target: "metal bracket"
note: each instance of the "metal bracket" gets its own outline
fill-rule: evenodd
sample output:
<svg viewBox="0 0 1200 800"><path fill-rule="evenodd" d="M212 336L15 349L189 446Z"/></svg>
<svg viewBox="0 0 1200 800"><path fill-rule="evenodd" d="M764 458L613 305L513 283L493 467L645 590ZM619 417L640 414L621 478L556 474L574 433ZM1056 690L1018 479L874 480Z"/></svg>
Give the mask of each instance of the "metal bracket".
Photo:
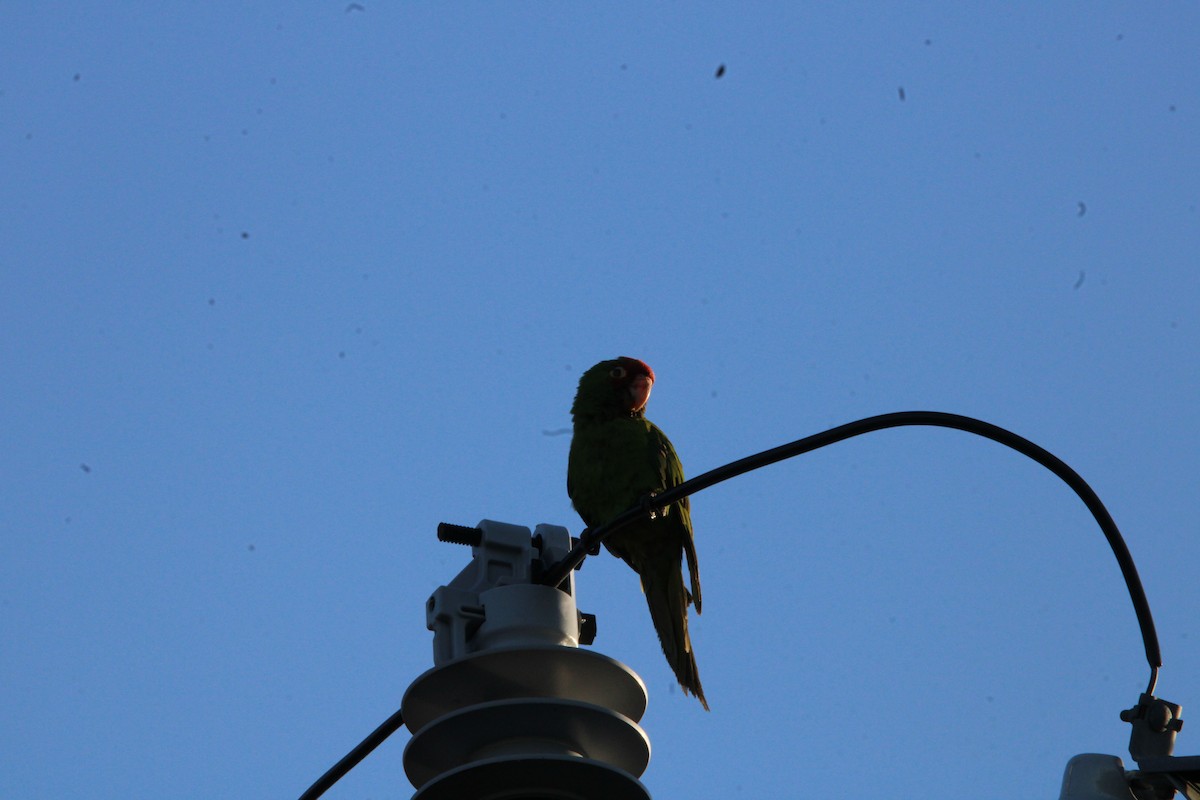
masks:
<svg viewBox="0 0 1200 800"><path fill-rule="evenodd" d="M571 548L571 537L566 528L540 523L532 533L525 527L485 519L473 528L443 523L438 530L439 540L471 546L472 559L451 582L436 589L426 604L426 625L434 634L434 662L440 665L477 651L482 643L491 648L504 641L514 644L533 643L590 644L595 634L594 616L581 614L575 609L573 573L555 589L536 583L544 571L565 557ZM536 609L535 618L526 619L511 617L513 608ZM518 602L513 595L544 588L548 591L534 593L541 599L534 601L523 596Z"/></svg>
<svg viewBox="0 0 1200 800"><path fill-rule="evenodd" d="M1172 757L1178 732L1183 728L1182 706L1143 692L1134 708L1121 711L1120 718L1132 725L1129 752L1138 765L1138 769L1127 774L1131 788L1138 800L1168 800L1178 791L1190 800L1200 800L1200 756Z"/></svg>

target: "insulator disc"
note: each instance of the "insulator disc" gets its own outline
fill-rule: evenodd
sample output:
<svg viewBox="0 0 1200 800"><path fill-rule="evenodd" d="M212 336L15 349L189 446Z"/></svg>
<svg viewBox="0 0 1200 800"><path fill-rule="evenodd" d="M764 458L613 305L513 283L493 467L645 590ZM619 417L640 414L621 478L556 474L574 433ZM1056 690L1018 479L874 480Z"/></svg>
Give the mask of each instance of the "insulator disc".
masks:
<svg viewBox="0 0 1200 800"><path fill-rule="evenodd" d="M641 775L647 767L650 756L650 742L644 731L630 719L611 710L590 704L551 698L495 701L472 706L441 717L414 734L405 749L403 759L405 771L414 786L422 787L440 774L460 767L469 762L500 756L536 757L569 754L606 763L633 775Z"/></svg>
<svg viewBox="0 0 1200 800"><path fill-rule="evenodd" d="M590 650L561 646L540 648L493 649L477 652L425 672L412 683L402 700L402 712L409 731L418 732L431 721L461 708L504 698L533 698L548 697L575 700L611 709L636 722L644 715L647 704L646 688L641 679L625 665L609 657Z"/></svg>
<svg viewBox="0 0 1200 800"><path fill-rule="evenodd" d="M564 756L533 758L513 757L491 759L475 762L446 773L426 785L414 795L413 800L649 800L650 795L641 783L630 775L610 765L587 759Z"/></svg>

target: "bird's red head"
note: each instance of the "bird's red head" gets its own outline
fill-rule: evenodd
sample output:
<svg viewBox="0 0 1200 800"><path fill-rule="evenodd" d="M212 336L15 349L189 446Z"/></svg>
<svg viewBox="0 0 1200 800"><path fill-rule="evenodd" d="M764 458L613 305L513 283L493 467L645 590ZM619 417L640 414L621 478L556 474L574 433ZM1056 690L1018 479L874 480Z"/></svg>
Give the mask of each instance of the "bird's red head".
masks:
<svg viewBox="0 0 1200 800"><path fill-rule="evenodd" d="M641 360L628 357L618 357L609 372L609 377L615 389L620 393L628 412L635 413L643 411L648 401L655 378L652 368Z"/></svg>

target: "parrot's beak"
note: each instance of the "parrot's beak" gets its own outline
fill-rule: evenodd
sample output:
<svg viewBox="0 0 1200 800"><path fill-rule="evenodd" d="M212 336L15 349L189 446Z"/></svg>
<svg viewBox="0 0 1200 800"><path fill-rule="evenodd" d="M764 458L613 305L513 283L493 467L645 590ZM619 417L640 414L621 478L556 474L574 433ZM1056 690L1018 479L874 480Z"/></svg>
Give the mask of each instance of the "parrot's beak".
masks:
<svg viewBox="0 0 1200 800"><path fill-rule="evenodd" d="M648 376L642 375L636 377L630 382L628 392L629 390L630 412L638 412L643 410L648 402L651 393L653 382Z"/></svg>

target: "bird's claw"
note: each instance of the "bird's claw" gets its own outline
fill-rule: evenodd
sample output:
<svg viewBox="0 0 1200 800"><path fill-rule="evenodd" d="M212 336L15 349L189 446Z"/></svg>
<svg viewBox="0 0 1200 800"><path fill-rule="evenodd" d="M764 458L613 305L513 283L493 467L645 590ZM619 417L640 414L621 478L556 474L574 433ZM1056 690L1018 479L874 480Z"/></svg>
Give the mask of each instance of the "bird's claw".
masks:
<svg viewBox="0 0 1200 800"><path fill-rule="evenodd" d="M652 491L641 498L640 504L642 509L652 521L660 516L666 517L668 507L655 505L653 501L658 493Z"/></svg>
<svg viewBox="0 0 1200 800"><path fill-rule="evenodd" d="M582 532L580 538L573 543L573 547L578 543L583 543L587 545L585 552L589 555L595 556L599 554L600 550L600 543L592 540L590 527Z"/></svg>

